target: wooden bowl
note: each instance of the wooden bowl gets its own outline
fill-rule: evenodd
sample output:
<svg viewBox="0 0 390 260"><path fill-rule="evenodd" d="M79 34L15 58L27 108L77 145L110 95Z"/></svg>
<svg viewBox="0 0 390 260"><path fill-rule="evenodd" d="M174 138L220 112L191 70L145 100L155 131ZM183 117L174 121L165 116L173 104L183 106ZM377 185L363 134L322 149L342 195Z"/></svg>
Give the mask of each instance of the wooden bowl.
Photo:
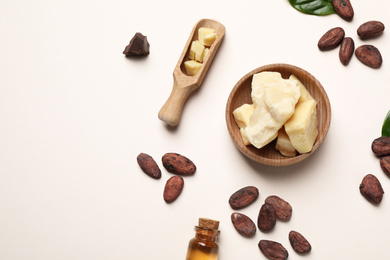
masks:
<svg viewBox="0 0 390 260"><path fill-rule="evenodd" d="M261 164L273 166L284 166L293 164L301 161L307 158L316 151L325 138L329 129L331 118L331 109L328 97L324 89L318 80L308 72L298 67L287 64L270 64L254 69L239 80L231 92L226 105L226 121L229 133L235 145L244 155L252 160ZM243 142L238 125L236 123L232 112L237 108L246 103L251 104L251 83L253 75L264 71L271 71L280 72L283 78L288 78L292 73L301 81L312 96L317 101L318 135L311 152L303 154L298 154L294 157L286 157L282 155L275 148L275 140L261 149L258 149L251 145L246 146Z"/></svg>

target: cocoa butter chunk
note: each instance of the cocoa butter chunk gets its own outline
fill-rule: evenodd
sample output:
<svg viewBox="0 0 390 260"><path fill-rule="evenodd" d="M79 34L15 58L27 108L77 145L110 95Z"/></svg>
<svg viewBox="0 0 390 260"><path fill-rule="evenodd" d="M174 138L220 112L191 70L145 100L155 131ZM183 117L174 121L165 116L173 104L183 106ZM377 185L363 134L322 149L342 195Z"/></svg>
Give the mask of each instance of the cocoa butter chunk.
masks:
<svg viewBox="0 0 390 260"><path fill-rule="evenodd" d="M137 32L133 37L130 42L129 45L126 46L124 51L122 52L127 56L144 56L149 54L149 50L150 46L146 36L142 35L141 33Z"/></svg>
<svg viewBox="0 0 390 260"><path fill-rule="evenodd" d="M371 148L373 152L375 155L380 157L383 156L390 155L390 137L388 136L382 136L380 137L375 139L372 143Z"/></svg>
<svg viewBox="0 0 390 260"><path fill-rule="evenodd" d="M369 201L374 204L379 204L382 200L384 192L380 182L379 181L375 176L371 174L367 174L363 179L359 187L360 191L361 194Z"/></svg>

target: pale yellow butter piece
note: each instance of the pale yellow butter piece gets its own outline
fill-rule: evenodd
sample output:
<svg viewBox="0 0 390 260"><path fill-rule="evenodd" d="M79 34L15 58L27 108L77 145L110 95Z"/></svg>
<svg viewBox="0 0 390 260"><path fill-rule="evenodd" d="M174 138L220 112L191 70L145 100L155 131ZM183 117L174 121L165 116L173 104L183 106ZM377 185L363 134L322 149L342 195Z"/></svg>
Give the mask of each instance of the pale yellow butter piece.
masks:
<svg viewBox="0 0 390 260"><path fill-rule="evenodd" d="M299 100L300 94L300 89L297 85L293 84L288 80L282 80L276 84L270 85L266 90L264 96L264 103L268 110L275 119L276 121L284 123L291 117L294 112L295 106Z"/></svg>
<svg viewBox="0 0 390 260"><path fill-rule="evenodd" d="M276 77L277 84L271 80L270 80L269 84L265 84L264 92L253 113L250 118L249 124L245 129L246 135L251 144L257 148L262 148L276 138L279 130L292 115L294 112L295 107L300 95L300 89L296 84L292 84L287 80L282 79L282 82Z"/></svg>
<svg viewBox="0 0 390 260"><path fill-rule="evenodd" d="M283 156L290 157L296 156L297 152L295 148L293 147L289 138L283 126L278 132L278 134L275 148L280 152Z"/></svg>
<svg viewBox="0 0 390 260"><path fill-rule="evenodd" d="M300 154L307 153L311 151L318 134L317 123L317 119L316 100L309 100L297 104L293 115L285 124L285 130L288 135L293 146Z"/></svg>
<svg viewBox="0 0 390 260"><path fill-rule="evenodd" d="M244 104L237 108L233 111L233 115L237 124L240 128L246 128L246 127L249 123L249 121L250 117L255 109L255 106L252 104Z"/></svg>
<svg viewBox="0 0 390 260"><path fill-rule="evenodd" d="M249 123L250 116L251 116L255 108L256 107L252 104L244 104L234 110L233 113L234 118L237 124L240 129L240 133L244 144L246 145L250 145L250 143L247 138L245 133L245 129L246 127Z"/></svg>
<svg viewBox="0 0 390 260"><path fill-rule="evenodd" d="M246 135L245 130L244 128L240 128L240 132L244 145L251 145L251 144L248 139Z"/></svg>
<svg viewBox="0 0 390 260"><path fill-rule="evenodd" d="M217 35L214 31L214 33L211 33L207 35L203 38L203 44L206 46L211 46L213 44L217 37Z"/></svg>
<svg viewBox="0 0 390 260"><path fill-rule="evenodd" d="M209 53L210 53L210 49L209 48L205 48L204 53L203 60L207 59L205 58L208 57Z"/></svg>
<svg viewBox="0 0 390 260"><path fill-rule="evenodd" d="M201 44L200 41L196 40L198 41L193 41L191 44L191 46L189 54L189 59L197 61L201 63L203 62L204 52L205 48L204 45Z"/></svg>
<svg viewBox="0 0 390 260"><path fill-rule="evenodd" d="M193 76L197 74L201 68L202 67L202 63L200 63L194 60L187 60L189 61L185 61L184 63L187 75L189 76Z"/></svg>
<svg viewBox="0 0 390 260"><path fill-rule="evenodd" d="M252 90L251 91L251 98L254 104L258 104L262 102L261 100L264 94L267 87L271 85L278 84L284 80L279 72L264 71L253 75L252 77L251 86Z"/></svg>
<svg viewBox="0 0 390 260"><path fill-rule="evenodd" d="M297 83L300 88L301 94L300 99L299 97L298 103L300 103L304 102L308 100L313 100L313 98L308 91L301 81L294 75L291 75L289 79L291 79L289 80Z"/></svg>
<svg viewBox="0 0 390 260"><path fill-rule="evenodd" d="M198 40L205 46L211 46L212 44L215 40L217 35L215 30L210 28L202 27L198 29Z"/></svg>

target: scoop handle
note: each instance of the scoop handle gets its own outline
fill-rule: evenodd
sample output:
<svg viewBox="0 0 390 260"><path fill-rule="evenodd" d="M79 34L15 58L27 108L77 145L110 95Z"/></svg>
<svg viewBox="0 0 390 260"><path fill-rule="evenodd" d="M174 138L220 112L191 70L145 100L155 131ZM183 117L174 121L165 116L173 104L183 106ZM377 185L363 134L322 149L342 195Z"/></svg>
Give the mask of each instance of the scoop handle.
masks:
<svg viewBox="0 0 390 260"><path fill-rule="evenodd" d="M172 126L176 126L179 123L184 105L187 99L191 93L192 89L188 87L183 88L178 86L178 84L176 80L175 79L174 84L171 93L167 100L160 110L158 115L159 119Z"/></svg>

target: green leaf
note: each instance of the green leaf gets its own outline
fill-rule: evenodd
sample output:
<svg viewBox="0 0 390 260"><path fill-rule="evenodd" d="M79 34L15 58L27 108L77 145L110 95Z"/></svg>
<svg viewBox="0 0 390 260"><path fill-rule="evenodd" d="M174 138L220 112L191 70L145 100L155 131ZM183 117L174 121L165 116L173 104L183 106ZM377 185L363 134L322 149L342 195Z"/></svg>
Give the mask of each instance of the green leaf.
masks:
<svg viewBox="0 0 390 260"><path fill-rule="evenodd" d="M382 136L390 136L390 111L389 111L386 116L382 127Z"/></svg>
<svg viewBox="0 0 390 260"><path fill-rule="evenodd" d="M332 0L289 0L290 4L297 10L306 14L317 15L327 15L335 13L335 11L332 4Z"/></svg>

